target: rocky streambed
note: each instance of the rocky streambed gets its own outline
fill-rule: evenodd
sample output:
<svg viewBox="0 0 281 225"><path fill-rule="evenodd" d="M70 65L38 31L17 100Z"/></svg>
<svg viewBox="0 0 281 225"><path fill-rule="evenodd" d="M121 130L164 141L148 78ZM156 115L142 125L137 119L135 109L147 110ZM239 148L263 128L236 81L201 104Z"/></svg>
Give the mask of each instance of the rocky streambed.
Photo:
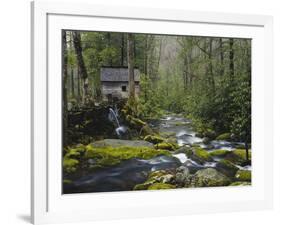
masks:
<svg viewBox="0 0 281 225"><path fill-rule="evenodd" d="M148 135L142 140L128 140L108 139L97 141L86 146L82 145L77 146L68 150L64 157L64 178L63 193L99 192L141 190L152 190L178 188L203 187L207 187L237 185L251 185L251 166L247 165L245 149L241 149L242 145L240 143L223 140L213 140L197 137L191 126L191 121L179 115L168 115L159 120L150 122L149 126L158 131L158 135Z"/></svg>

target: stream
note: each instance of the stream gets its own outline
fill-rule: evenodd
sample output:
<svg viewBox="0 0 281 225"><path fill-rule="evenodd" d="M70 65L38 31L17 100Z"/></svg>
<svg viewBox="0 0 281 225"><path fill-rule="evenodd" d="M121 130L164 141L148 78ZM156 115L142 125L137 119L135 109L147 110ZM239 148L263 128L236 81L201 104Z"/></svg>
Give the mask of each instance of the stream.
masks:
<svg viewBox="0 0 281 225"><path fill-rule="evenodd" d="M216 169L216 165L219 158L214 158L214 162L206 162L205 164L201 165L189 158L183 153L173 153L173 157L165 156L158 156L148 160L140 159L132 159L124 161L117 165L107 168L101 168L90 174L73 181L73 183L68 185L64 185L64 193L102 192L113 191L128 191L133 189L136 184L142 183L147 180L148 174L152 171L167 169L175 169L182 165L188 168L193 173L200 169L212 167ZM155 129L158 129L160 133L171 133L176 139L179 146L198 144L202 148L210 152L216 149L222 149L230 151L234 150L237 145L242 144L233 142L212 140L207 145L203 143L203 138L196 137L196 133L192 130L191 121L179 115L168 115L159 120L150 123L149 125ZM242 167L237 165L238 168L245 170L251 170L251 166Z"/></svg>

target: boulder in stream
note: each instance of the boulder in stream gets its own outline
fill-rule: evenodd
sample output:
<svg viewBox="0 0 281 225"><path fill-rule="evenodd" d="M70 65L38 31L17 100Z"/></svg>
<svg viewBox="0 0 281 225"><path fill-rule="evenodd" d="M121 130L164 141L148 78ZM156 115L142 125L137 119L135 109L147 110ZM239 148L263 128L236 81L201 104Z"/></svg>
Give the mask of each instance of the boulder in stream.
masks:
<svg viewBox="0 0 281 225"><path fill-rule="evenodd" d="M226 186L230 184L231 182L231 180L223 174L217 171L216 169L212 168L206 168L208 169L204 169L197 171L191 179L191 183L188 185L191 187L209 187L222 186Z"/></svg>
<svg viewBox="0 0 281 225"><path fill-rule="evenodd" d="M111 139L103 139L105 140L96 141L90 144L94 147L119 147L123 146L140 147L149 147L153 148L154 147L153 144L147 141L139 140L129 140Z"/></svg>

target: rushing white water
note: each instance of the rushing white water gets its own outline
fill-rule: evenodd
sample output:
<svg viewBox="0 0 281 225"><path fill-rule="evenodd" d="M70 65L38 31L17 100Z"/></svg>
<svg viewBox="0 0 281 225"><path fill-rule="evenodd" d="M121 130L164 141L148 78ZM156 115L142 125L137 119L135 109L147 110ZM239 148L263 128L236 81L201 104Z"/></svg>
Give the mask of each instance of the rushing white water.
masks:
<svg viewBox="0 0 281 225"><path fill-rule="evenodd" d="M181 163L185 163L188 159L186 155L187 154L181 153L177 154L174 154L173 156L179 159Z"/></svg>

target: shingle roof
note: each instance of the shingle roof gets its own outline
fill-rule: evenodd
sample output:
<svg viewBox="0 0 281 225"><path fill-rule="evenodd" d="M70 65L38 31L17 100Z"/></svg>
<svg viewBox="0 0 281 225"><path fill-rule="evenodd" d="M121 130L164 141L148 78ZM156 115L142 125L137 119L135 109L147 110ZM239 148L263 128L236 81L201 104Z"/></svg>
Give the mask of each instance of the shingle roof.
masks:
<svg viewBox="0 0 281 225"><path fill-rule="evenodd" d="M126 67L101 67L101 72L100 79L101 81L120 82L128 82L128 68ZM140 72L139 70L135 68L134 71L134 73L135 81L139 82L140 80Z"/></svg>

